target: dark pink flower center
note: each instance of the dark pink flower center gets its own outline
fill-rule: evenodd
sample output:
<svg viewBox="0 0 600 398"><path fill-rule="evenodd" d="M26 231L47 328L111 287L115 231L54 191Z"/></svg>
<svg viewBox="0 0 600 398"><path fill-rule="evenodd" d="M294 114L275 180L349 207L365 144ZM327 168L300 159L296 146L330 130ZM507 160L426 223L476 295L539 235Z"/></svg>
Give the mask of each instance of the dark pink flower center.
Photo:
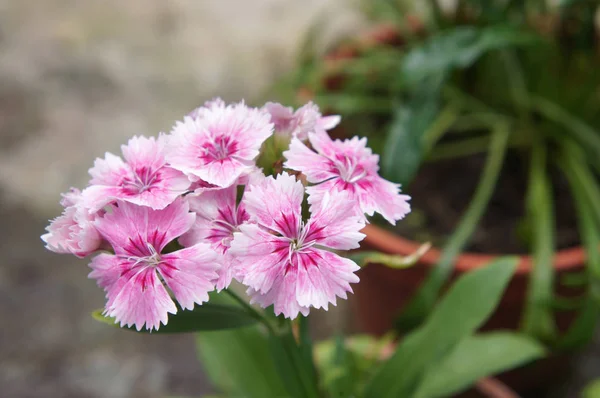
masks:
<svg viewBox="0 0 600 398"><path fill-rule="evenodd" d="M134 195L140 194L150 189L153 185L161 181L160 175L161 174L149 167L144 166L134 170L131 176L125 177L122 183L122 187L125 192L129 194Z"/></svg>
<svg viewBox="0 0 600 398"><path fill-rule="evenodd" d="M211 142L207 142L204 147L204 152L202 156L207 162L221 161L227 158L236 152L237 152L237 142L231 139L231 137L227 135L222 135L213 139Z"/></svg>
<svg viewBox="0 0 600 398"><path fill-rule="evenodd" d="M351 157L344 155L336 155L336 159L332 159L332 162L339 175L341 179L349 183L354 183L365 177L367 173L363 166L359 163L355 157Z"/></svg>
<svg viewBox="0 0 600 398"><path fill-rule="evenodd" d="M230 244L233 237L234 232L239 231L238 226L249 219L249 216L242 207L235 209L230 207L226 207L218 210L218 216L212 223L211 233L208 239L215 243L219 244L224 250L229 247Z"/></svg>

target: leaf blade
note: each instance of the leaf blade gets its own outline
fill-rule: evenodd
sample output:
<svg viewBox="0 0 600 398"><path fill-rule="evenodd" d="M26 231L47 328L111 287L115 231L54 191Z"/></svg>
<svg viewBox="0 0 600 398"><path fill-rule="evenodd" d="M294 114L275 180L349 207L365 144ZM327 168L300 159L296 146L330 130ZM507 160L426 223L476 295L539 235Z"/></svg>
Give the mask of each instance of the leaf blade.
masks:
<svg viewBox="0 0 600 398"><path fill-rule="evenodd" d="M427 368L446 354L460 341L474 332L491 314L496 307L516 267L518 258L504 257L496 260L484 267L463 275L450 289L431 313L423 325L405 338L388 361L380 368L366 388L365 398L389 398L401 396L412 396Z"/></svg>
<svg viewBox="0 0 600 398"><path fill-rule="evenodd" d="M429 370L422 381L416 394L416 398L433 398L454 395L469 387L478 380L484 377L490 376L540 358L546 353L543 346L532 339L520 334L507 332L494 332L481 335L473 335L461 341L452 352L448 355L438 364Z"/></svg>

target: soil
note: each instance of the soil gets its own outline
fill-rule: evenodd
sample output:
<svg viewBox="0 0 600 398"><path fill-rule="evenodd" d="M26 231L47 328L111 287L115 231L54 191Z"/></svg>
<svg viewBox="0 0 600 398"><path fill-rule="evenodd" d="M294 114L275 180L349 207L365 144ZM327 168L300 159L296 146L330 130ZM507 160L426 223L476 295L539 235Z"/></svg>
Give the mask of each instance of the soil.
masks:
<svg viewBox="0 0 600 398"><path fill-rule="evenodd" d="M412 183L402 190L412 197L412 214L392 228L402 236L419 241L429 241L438 246L442 246L456 228L474 193L485 162L485 153L468 157L424 164ZM508 253L521 254L528 253L531 239L530 229L524 216L526 207L525 200L528 178L528 163L527 152L508 151L500 177L488 206L466 249L473 252L488 253ZM556 231L556 247L560 249L576 246L579 242L576 216L567 181L556 169L551 172Z"/></svg>

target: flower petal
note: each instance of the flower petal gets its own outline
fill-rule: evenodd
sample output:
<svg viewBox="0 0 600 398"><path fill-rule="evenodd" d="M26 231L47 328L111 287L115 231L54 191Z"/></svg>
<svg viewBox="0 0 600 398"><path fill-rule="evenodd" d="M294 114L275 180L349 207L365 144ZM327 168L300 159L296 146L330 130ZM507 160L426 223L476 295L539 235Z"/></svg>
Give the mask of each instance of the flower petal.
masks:
<svg viewBox="0 0 600 398"><path fill-rule="evenodd" d="M113 317L119 322L121 326L126 325L128 326L135 325L137 330L141 330L145 326L150 330L159 328L161 323L166 325L168 321L168 313L176 314L177 308L157 276L154 268L148 267L140 267L137 273L133 274L125 283L116 283L108 293L109 301L106 308L106 315Z"/></svg>
<svg viewBox="0 0 600 398"><path fill-rule="evenodd" d="M135 255L144 256L148 255L146 250L148 244L152 245L157 252L161 252L164 246L190 229L195 220L195 214L189 212L189 206L187 202L180 198L164 209L160 210L153 210L147 207L119 201L117 205L113 206L111 211L94 223L96 227L102 235L112 246L117 254Z"/></svg>
<svg viewBox="0 0 600 398"><path fill-rule="evenodd" d="M347 191L334 191L324 193L321 201L311 206L311 211L312 215L306 226L307 230L306 241L315 241L319 245L340 250L347 250L359 248L359 242L366 236L359 231L365 226L364 216L357 214L354 199Z"/></svg>
<svg viewBox="0 0 600 398"><path fill-rule="evenodd" d="M277 237L254 224L244 224L239 227L240 232L236 232L228 253L234 257L239 263L239 272L242 278L242 283L254 289L263 293L268 291L272 287L275 280L279 276L285 272L285 267L289 254L289 242L285 238Z"/></svg>
<svg viewBox="0 0 600 398"><path fill-rule="evenodd" d="M372 175L359 181L356 185L356 191L355 196L362 210L366 214L371 215L375 212L380 213L390 224L395 225L397 220L403 219L411 210L409 201L411 196L399 194L400 189L400 185L388 181L376 175Z"/></svg>
<svg viewBox="0 0 600 398"><path fill-rule="evenodd" d="M93 167L89 170L89 174L93 177L90 181L90 185L104 185L117 186L122 182L124 178L132 177L132 170L121 158L111 153L105 152L105 159L99 158L96 159Z"/></svg>
<svg viewBox="0 0 600 398"><path fill-rule="evenodd" d="M303 200L304 188L301 182L297 181L295 177L284 172L275 178L271 177L266 178L256 185L251 185L244 196L245 206L250 218L254 220L264 227L278 232L282 235L291 238L296 238L298 234L301 220L301 205Z"/></svg>
<svg viewBox="0 0 600 398"><path fill-rule="evenodd" d="M293 138L290 145L289 149L282 154L287 159L283 167L302 172L306 176L308 181L312 183L318 183L334 177L339 176L339 174L332 165L331 161L325 157L318 154L311 150L297 138Z"/></svg>
<svg viewBox="0 0 600 398"><path fill-rule="evenodd" d="M359 279L354 272L360 268L353 261L339 256L333 253L317 249L310 249L299 256L298 277L296 291L296 298L300 306L308 307L323 308L327 310L329 303L336 304L336 296L345 299L347 298L347 292L353 292L349 283L357 283Z"/></svg>
<svg viewBox="0 0 600 398"><path fill-rule="evenodd" d="M221 267L217 261L218 257L217 253L206 244L198 244L167 254L161 256L161 262L157 268L182 308L192 310L195 304L201 304L209 299L208 292L214 290L213 280L217 279L218 276L216 271Z"/></svg>

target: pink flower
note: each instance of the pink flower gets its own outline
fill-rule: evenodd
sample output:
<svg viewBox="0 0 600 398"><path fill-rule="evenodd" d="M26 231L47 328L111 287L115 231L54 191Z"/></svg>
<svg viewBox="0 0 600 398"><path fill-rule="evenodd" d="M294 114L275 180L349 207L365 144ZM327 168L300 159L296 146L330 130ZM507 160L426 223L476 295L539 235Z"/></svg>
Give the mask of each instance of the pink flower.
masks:
<svg viewBox="0 0 600 398"><path fill-rule="evenodd" d="M54 219L46 229L48 232L40 237L46 244L47 249L57 253L68 253L73 254L79 257L83 257L99 249L102 242L101 236L96 229L93 223L98 215L89 213L81 204L81 192L77 189L72 188L70 192L64 194L61 203L65 208L62 214L58 217Z"/></svg>
<svg viewBox="0 0 600 398"><path fill-rule="evenodd" d="M225 107L226 105L224 101L220 98L219 99L218 97L211 100L205 102L202 106L195 109L186 116L188 116L192 118L195 118L202 117L203 113L208 110L215 108Z"/></svg>
<svg viewBox="0 0 600 398"><path fill-rule="evenodd" d="M248 221L249 217L242 202L238 206L236 202L237 186L233 186L224 189L205 192L197 196L187 195L187 199L190 205L190 209L197 214L196 220L191 229L178 240L184 246L190 246L202 242L208 242L214 250L222 254L222 267L219 271L219 278L216 286L218 291L228 287L232 280L235 272L235 261L228 251L235 232L242 223Z"/></svg>
<svg viewBox="0 0 600 398"><path fill-rule="evenodd" d="M345 299L352 290L349 284L358 282L359 278L353 273L360 268L352 261L324 249L347 250L357 248L364 235L359 232L364 226L362 217L350 216L353 204L346 193L337 192L331 195L325 195L322 208L311 208L312 217L304 224L301 217L301 208L304 192L303 184L285 172L276 178L268 177L258 184L251 186L244 198L247 211L252 221L239 226L240 232L236 232L229 251L240 263L240 277L249 290L254 302L258 302L264 307L274 304L275 313L294 319L300 312L306 316L310 307L327 309L329 303L335 304L337 296Z"/></svg>
<svg viewBox="0 0 600 398"><path fill-rule="evenodd" d="M387 181L378 175L379 165L379 157L366 147L366 138L359 139L355 137L346 141L331 140L327 134L310 133L309 140L316 153L297 139L292 139L289 150L283 153L287 160L283 167L302 172L310 183L318 184L307 188L309 195L309 203L317 204L323 201L326 192L337 191L344 191L348 192L353 202L357 203L359 212L371 216L376 212L380 213L386 220L392 224L401 219L410 212L409 196L400 194L400 185Z"/></svg>
<svg viewBox="0 0 600 398"><path fill-rule="evenodd" d="M193 309L195 303L200 304L208 300L208 292L214 289L213 280L217 278L217 254L206 244L201 243L169 253L162 253L165 246L189 230L195 221L195 214L189 212L189 205L181 197L161 211L120 201L102 218L95 222L97 229L112 246L115 254L104 253L95 257L90 264L92 271L89 276L97 280L98 285L106 291L108 300L105 309L105 314L114 318L122 325L135 325L138 331L145 325L148 330L158 329L161 323L167 324L169 313L175 314L178 310L159 278L162 278L183 309Z"/></svg>
<svg viewBox="0 0 600 398"><path fill-rule="evenodd" d="M206 108L195 118L185 116L183 122L177 122L170 137L167 154L167 158L171 166L181 171L194 181L201 180L209 184L213 184L223 188L231 186L239 177L252 171L255 165L254 159L258 156L261 145L272 133L272 125L269 121L269 115L265 112L249 107L242 103L226 106L222 102Z"/></svg>
<svg viewBox="0 0 600 398"><path fill-rule="evenodd" d="M142 136L131 138L126 146L121 147L126 163L121 158L110 153L106 153L105 158L96 160L94 166L89 171L92 177L90 182L91 186L84 190L83 194L86 206L93 212L116 200L121 200L144 206L148 206L156 210L162 209L171 203L189 187L190 182L183 174L167 165L164 154L165 137L161 135L156 141L154 137L148 138Z"/></svg>
<svg viewBox="0 0 600 398"><path fill-rule="evenodd" d="M271 116L271 121L274 123L275 133L289 137L296 137L301 140L307 140L309 132L324 131L334 128L341 120L340 116L336 115L323 117L320 112L318 106L311 102L308 103L295 111L290 107L286 107L278 103L269 102L263 107L268 111Z"/></svg>

